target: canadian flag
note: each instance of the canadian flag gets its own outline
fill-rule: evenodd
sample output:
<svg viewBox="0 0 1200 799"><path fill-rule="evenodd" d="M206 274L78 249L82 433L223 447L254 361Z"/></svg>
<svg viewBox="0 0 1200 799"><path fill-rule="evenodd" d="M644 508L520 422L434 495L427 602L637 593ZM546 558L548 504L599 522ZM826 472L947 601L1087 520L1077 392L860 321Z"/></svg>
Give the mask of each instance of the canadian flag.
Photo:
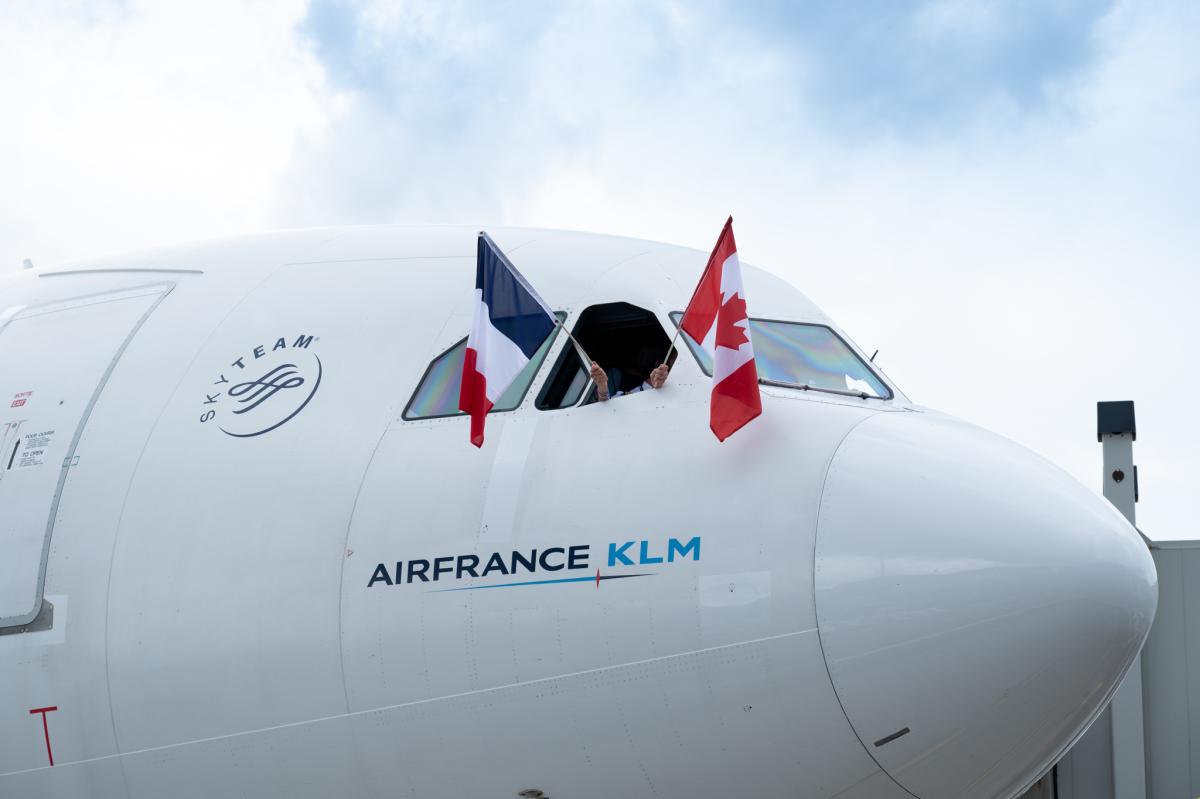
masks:
<svg viewBox="0 0 1200 799"><path fill-rule="evenodd" d="M713 384L710 408L710 427L719 440L723 441L761 413L761 401L753 349L749 336L749 323L745 296L730 216L725 225L681 321L681 328L703 347L713 360Z"/></svg>

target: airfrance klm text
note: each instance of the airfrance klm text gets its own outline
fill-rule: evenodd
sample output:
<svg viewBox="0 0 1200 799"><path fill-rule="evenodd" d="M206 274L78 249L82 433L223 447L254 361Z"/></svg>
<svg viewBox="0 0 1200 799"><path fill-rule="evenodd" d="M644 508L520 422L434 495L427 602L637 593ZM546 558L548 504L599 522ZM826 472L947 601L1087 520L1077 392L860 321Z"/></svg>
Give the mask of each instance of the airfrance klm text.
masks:
<svg viewBox="0 0 1200 799"><path fill-rule="evenodd" d="M443 591L452 591L576 582L593 582L598 586L601 581L654 575L658 570L630 572L627 567L662 567L681 561L699 561L701 556L701 538L697 535L687 540L671 537L664 541L634 540L609 543L601 559L596 561L591 544L451 555L395 561L394 564L378 563L368 581L368 588L419 583L436 584L475 578L483 582L437 589ZM569 576L573 573L589 572L588 576ZM602 569L616 570L607 574L602 573ZM505 576L509 580L495 581Z"/></svg>

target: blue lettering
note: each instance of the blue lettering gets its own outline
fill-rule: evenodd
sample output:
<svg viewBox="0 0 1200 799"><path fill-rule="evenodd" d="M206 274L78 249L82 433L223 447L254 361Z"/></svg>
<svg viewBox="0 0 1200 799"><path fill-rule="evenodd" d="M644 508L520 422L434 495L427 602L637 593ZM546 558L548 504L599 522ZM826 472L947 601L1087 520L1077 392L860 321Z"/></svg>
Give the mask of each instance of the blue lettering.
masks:
<svg viewBox="0 0 1200 799"><path fill-rule="evenodd" d="M681 544L677 539L673 538L669 539L668 558L668 562L673 562L677 552L681 558L686 556L689 552L693 552L693 560L700 560L700 550L701 538L698 536L693 538L685 545Z"/></svg>
<svg viewBox="0 0 1200 799"><path fill-rule="evenodd" d="M381 563L377 566L368 584L369 589L377 582L383 582L387 585L392 586L393 582L388 572L385 564Z"/></svg>
<svg viewBox="0 0 1200 799"><path fill-rule="evenodd" d="M537 549L531 551L531 555L527 558L520 552L514 550L511 554L511 573L516 575L518 568L518 564L524 567L527 571L532 572L536 571L537 563Z"/></svg>
<svg viewBox="0 0 1200 799"><path fill-rule="evenodd" d="M608 555L608 566L613 567L619 562L624 565L634 565L632 560L623 553L635 542L629 541L619 547L614 543L610 543Z"/></svg>
<svg viewBox="0 0 1200 799"><path fill-rule="evenodd" d="M588 566L587 562L588 558L589 545L580 545L570 547L568 551L568 560L567 569L586 569Z"/></svg>
<svg viewBox="0 0 1200 799"><path fill-rule="evenodd" d="M648 557L648 541L644 540L640 542L640 564L655 564L664 562L662 557Z"/></svg>
<svg viewBox="0 0 1200 799"><path fill-rule="evenodd" d="M414 581L414 577L418 577L423 582L429 582L429 578L426 574L429 568L429 561L422 559L409 560L408 567L407 578L406 582L410 584Z"/></svg>
<svg viewBox="0 0 1200 799"><path fill-rule="evenodd" d="M456 568L456 579L462 579L464 572L472 577L477 577L476 569L479 563L479 557L474 555L459 555Z"/></svg>
<svg viewBox="0 0 1200 799"><path fill-rule="evenodd" d="M509 571L503 559L499 553L493 553L489 559L485 567L481 573L481 576L486 576L493 571L498 571L502 574L509 575Z"/></svg>
<svg viewBox="0 0 1200 799"><path fill-rule="evenodd" d="M550 554L555 553L561 555L565 554L565 549L557 547L552 547L541 552L538 562L542 569L548 571L556 571L564 568L564 564L560 563L553 565L549 563L547 559Z"/></svg>

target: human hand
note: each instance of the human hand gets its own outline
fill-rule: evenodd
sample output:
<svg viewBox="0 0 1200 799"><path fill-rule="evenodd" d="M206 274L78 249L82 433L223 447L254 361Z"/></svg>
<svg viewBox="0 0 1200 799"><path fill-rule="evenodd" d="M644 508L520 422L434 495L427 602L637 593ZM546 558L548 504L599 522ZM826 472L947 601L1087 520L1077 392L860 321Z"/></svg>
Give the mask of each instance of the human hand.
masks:
<svg viewBox="0 0 1200 799"><path fill-rule="evenodd" d="M590 367L590 375L597 387L598 400L604 401L608 399L608 378L606 372L599 366L597 362L592 361Z"/></svg>
<svg viewBox="0 0 1200 799"><path fill-rule="evenodd" d="M665 383L670 368L665 364L660 364L649 375L648 381L652 388L657 389L661 388Z"/></svg>

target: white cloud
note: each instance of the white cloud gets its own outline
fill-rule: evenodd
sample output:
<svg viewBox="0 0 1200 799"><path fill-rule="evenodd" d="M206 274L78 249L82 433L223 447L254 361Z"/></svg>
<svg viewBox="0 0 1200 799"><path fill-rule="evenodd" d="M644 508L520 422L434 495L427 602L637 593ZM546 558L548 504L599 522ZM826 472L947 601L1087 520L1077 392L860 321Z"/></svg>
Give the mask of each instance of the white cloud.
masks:
<svg viewBox="0 0 1200 799"><path fill-rule="evenodd" d="M1096 400L1138 400L1145 501L1139 508L1144 529L1162 537L1187 536L1200 508L1192 483L1200 423L1184 397L1200 388L1189 360L1200 329L1193 306L1200 293L1200 230L1191 222L1198 209L1200 114L1196 91L1200 69L1189 47L1200 27L1189 13L1148 14L1130 6L1115 11L1102 28L1103 59L1088 79L1055 88L1055 106L1035 116L1015 116L1008 106L986 110L945 141L915 144L890 138L848 144L803 123L784 138L772 119L770 97L783 95L780 86L749 81L738 95L708 98L692 84L656 115L626 115L597 152L552 169L511 214L517 221L621 231L706 246L727 210L735 213L743 256L787 275L870 350L881 347L880 361L914 398L1009 435L1063 465L1092 487L1099 485L1099 449L1094 440Z"/></svg>
<svg viewBox="0 0 1200 799"><path fill-rule="evenodd" d="M75 8L39 3L5 4L0 14L0 82L4 124L0 126L0 174L6 189L0 197L0 264L6 267L29 255L39 262L104 250L261 227L277 190L277 176L289 164L299 139L319 133L330 113L321 89L323 73L292 30L304 11L304 3L244 3L164 4L149 2L103 8L82 19Z"/></svg>
<svg viewBox="0 0 1200 799"><path fill-rule="evenodd" d="M1138 400L1143 527L1157 536L1189 536L1200 506L1193 486L1200 426L1188 400L1200 383L1189 363L1200 329L1191 305L1199 295L1200 65L1192 52L1200 30L1199 7L1186 2L1100 6L1067 2L1010 8L965 1L881 6L872 25L806 11L758 18L741 6L618 3L522 5L523 14L490 15L473 4L342 4L320 0L310 8L301 3L118 7L83 20L36 5L0 11L0 91L9 123L0 127L0 266L261 227L388 221L495 222L597 230L709 247L727 212L735 215L743 257L786 275L838 320L918 400L1015 437L1097 486L1096 399Z"/></svg>

